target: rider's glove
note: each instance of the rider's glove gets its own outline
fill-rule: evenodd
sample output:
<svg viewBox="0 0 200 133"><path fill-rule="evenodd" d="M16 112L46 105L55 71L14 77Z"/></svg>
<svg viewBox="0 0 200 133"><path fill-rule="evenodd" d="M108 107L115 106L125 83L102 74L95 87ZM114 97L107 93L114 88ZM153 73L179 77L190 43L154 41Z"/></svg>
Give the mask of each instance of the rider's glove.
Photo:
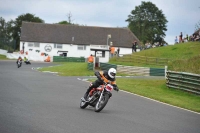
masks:
<svg viewBox="0 0 200 133"><path fill-rule="evenodd" d="M113 89L118 92L119 90L118 86L117 85L113 85Z"/></svg>
<svg viewBox="0 0 200 133"><path fill-rule="evenodd" d="M113 89L118 92L120 90L118 89L120 88L116 87Z"/></svg>

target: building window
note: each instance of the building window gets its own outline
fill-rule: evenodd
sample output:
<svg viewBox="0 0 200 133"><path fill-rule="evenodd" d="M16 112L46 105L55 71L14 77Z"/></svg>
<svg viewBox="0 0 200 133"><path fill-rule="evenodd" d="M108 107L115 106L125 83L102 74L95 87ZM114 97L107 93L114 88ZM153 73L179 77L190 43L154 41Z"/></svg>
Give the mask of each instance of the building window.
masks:
<svg viewBox="0 0 200 133"><path fill-rule="evenodd" d="M62 44L54 44L54 48L61 49L62 49Z"/></svg>
<svg viewBox="0 0 200 133"><path fill-rule="evenodd" d="M28 47L33 47L34 45L34 43L28 43Z"/></svg>
<svg viewBox="0 0 200 133"><path fill-rule="evenodd" d="M80 50L86 50L86 45L78 45L77 49Z"/></svg>
<svg viewBox="0 0 200 133"><path fill-rule="evenodd" d="M40 47L40 43L35 42L33 43L34 42L29 42L28 45L28 47Z"/></svg>
<svg viewBox="0 0 200 133"><path fill-rule="evenodd" d="M40 43L35 42L34 45L34 47L40 47Z"/></svg>

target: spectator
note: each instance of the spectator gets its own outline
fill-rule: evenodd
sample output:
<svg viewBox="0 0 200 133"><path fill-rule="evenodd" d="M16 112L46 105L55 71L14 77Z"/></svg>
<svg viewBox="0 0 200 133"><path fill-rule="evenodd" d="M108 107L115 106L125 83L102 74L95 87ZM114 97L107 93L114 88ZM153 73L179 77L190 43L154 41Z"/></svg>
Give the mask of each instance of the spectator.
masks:
<svg viewBox="0 0 200 133"><path fill-rule="evenodd" d="M182 41L182 36L183 38L182 31L179 36L179 43L183 42Z"/></svg>
<svg viewBox="0 0 200 133"><path fill-rule="evenodd" d="M133 44L132 47L132 54L134 50L135 53L136 52L137 42L138 41L135 41L131 44Z"/></svg>
<svg viewBox="0 0 200 133"><path fill-rule="evenodd" d="M88 58L88 63L93 63L93 55L91 54Z"/></svg>
<svg viewBox="0 0 200 133"><path fill-rule="evenodd" d="M194 40L195 41L200 41L200 36L198 34Z"/></svg>
<svg viewBox="0 0 200 133"><path fill-rule="evenodd" d="M176 35L175 40L175 44L178 44L178 39Z"/></svg>
<svg viewBox="0 0 200 133"><path fill-rule="evenodd" d="M118 58L119 56L120 50L119 46L117 50Z"/></svg>
<svg viewBox="0 0 200 133"><path fill-rule="evenodd" d="M111 44L109 45L111 45L109 49L110 51L110 57L112 58L114 56L115 52L115 48L112 44L112 41Z"/></svg>
<svg viewBox="0 0 200 133"><path fill-rule="evenodd" d="M188 43L190 40L190 36L189 38L188 34L186 34L186 39Z"/></svg>
<svg viewBox="0 0 200 133"><path fill-rule="evenodd" d="M43 61L46 62L50 62L50 56L49 56Z"/></svg>
<svg viewBox="0 0 200 133"><path fill-rule="evenodd" d="M191 37L191 41L194 41L196 37L194 33Z"/></svg>

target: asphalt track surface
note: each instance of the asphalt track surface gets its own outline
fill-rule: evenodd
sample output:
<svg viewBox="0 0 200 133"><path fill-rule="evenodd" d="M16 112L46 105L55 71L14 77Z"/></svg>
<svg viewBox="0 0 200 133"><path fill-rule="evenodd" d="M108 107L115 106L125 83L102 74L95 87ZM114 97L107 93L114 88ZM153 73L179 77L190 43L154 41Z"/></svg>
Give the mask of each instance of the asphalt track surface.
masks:
<svg viewBox="0 0 200 133"><path fill-rule="evenodd" d="M167 105L148 99L121 91L117 93L113 91L113 95L104 109L99 113L94 112L93 108L89 107L82 109L79 108L80 99L88 87L89 83L77 79L81 79L83 77L67 77L57 76L56 74L39 72L33 68L55 65L50 63L44 63L34 62L30 65L23 64L21 68L17 68L15 61L0 61L0 133L107 133L105 132L112 133L200 133L200 114Z"/></svg>

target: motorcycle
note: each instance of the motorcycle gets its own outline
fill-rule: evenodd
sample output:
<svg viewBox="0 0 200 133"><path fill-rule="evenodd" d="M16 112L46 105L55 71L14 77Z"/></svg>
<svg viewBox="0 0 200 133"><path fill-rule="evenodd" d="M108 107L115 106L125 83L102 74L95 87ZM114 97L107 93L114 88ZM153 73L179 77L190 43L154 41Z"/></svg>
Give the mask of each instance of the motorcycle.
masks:
<svg viewBox="0 0 200 133"><path fill-rule="evenodd" d="M98 86L100 87L94 88L89 92L89 93L87 97L87 102L83 97L81 98L80 107L82 109L84 109L89 105L93 107L94 107L94 111L96 112L100 112L106 105L108 101L112 95L111 91L115 88L110 84L105 82L103 83L105 84Z"/></svg>
<svg viewBox="0 0 200 133"><path fill-rule="evenodd" d="M28 60L24 61L25 64L30 64L31 66L31 62Z"/></svg>
<svg viewBox="0 0 200 133"><path fill-rule="evenodd" d="M18 60L17 64L18 68L21 67L22 63L22 60Z"/></svg>

